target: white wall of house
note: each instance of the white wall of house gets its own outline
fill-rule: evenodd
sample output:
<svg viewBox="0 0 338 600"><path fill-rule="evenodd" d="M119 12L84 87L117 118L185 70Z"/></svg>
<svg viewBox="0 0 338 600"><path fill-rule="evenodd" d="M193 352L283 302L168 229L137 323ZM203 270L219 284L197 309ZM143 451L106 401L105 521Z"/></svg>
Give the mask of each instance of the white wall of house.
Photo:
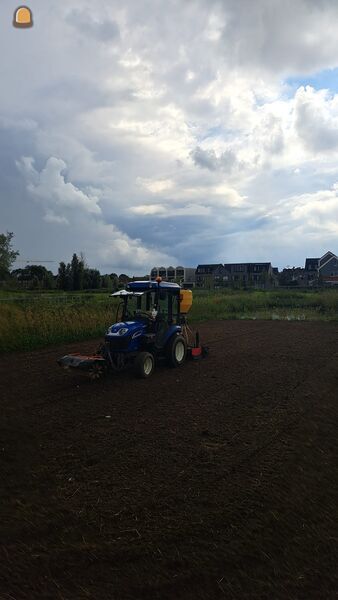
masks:
<svg viewBox="0 0 338 600"><path fill-rule="evenodd" d="M155 279L158 275L167 280L180 280L185 283L195 283L195 268L179 266L173 267L152 267L150 274L150 279Z"/></svg>

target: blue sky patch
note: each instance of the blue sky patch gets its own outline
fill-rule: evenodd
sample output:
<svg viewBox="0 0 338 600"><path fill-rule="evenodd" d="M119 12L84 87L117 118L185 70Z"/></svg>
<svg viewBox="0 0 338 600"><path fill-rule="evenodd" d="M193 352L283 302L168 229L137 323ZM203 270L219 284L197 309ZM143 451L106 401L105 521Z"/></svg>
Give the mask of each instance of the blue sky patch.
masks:
<svg viewBox="0 0 338 600"><path fill-rule="evenodd" d="M302 77L291 77L286 79L284 83L289 87L290 91L290 96L293 96L295 91L301 86L305 86L309 85L317 90L322 89L328 89L334 92L338 92L338 67L333 69L326 69L317 73L310 75Z"/></svg>

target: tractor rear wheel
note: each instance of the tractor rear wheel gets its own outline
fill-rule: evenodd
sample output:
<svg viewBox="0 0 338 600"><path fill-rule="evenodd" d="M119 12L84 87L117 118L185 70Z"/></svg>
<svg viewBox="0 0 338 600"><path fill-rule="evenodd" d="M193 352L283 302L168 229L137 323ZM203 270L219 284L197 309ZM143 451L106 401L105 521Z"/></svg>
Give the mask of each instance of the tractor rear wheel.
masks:
<svg viewBox="0 0 338 600"><path fill-rule="evenodd" d="M187 350L187 345L185 340L183 336L179 335L173 337L169 340L167 348L166 353L168 364L172 367L178 367L184 364L186 358Z"/></svg>
<svg viewBox="0 0 338 600"><path fill-rule="evenodd" d="M151 376L154 370L155 362L154 357L151 353L145 352L140 352L136 357L134 364L134 372L136 377L143 378L147 378Z"/></svg>

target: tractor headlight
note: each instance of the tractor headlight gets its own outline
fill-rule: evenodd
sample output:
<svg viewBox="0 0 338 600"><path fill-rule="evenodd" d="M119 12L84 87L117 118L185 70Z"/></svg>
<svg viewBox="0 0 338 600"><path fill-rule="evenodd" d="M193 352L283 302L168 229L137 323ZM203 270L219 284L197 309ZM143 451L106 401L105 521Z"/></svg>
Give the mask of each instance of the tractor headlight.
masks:
<svg viewBox="0 0 338 600"><path fill-rule="evenodd" d="M128 331L128 329L126 328L123 328L119 329L119 335L123 335L127 333Z"/></svg>

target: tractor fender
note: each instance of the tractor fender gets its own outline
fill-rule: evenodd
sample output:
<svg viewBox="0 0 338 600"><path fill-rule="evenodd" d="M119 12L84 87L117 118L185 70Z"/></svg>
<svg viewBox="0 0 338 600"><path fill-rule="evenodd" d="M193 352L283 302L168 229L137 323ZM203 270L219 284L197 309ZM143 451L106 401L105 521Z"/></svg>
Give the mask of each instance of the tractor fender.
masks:
<svg viewBox="0 0 338 600"><path fill-rule="evenodd" d="M163 341L163 346L165 346L173 336L180 334L182 331L182 330L181 326L177 325L172 325L167 331Z"/></svg>

